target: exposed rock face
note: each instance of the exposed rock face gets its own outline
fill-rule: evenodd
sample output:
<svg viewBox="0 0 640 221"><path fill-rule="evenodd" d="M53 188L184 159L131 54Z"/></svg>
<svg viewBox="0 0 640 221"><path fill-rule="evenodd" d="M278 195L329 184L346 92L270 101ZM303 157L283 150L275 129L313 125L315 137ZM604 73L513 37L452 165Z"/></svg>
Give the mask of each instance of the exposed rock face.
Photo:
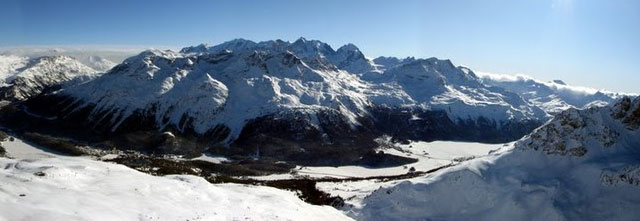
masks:
<svg viewBox="0 0 640 221"><path fill-rule="evenodd" d="M640 97L636 97L634 101L629 97L625 97L613 107L612 114L616 119L620 119L626 124L629 129L638 129L640 126L640 102L638 102Z"/></svg>
<svg viewBox="0 0 640 221"><path fill-rule="evenodd" d="M584 117L597 109L591 109L583 111L579 111L574 109L570 109L557 115L555 120L537 130L526 139L521 142L519 148L527 148L541 151L548 154L557 155L583 156L587 151L583 144L582 140L588 137L598 142L602 147L610 147L617 142L619 134L604 123L601 119Z"/></svg>
<svg viewBox="0 0 640 221"><path fill-rule="evenodd" d="M634 165L622 168L618 168L611 170L606 170L602 172L601 179L601 184L609 186L622 186L627 185L636 187L640 186L640 165Z"/></svg>

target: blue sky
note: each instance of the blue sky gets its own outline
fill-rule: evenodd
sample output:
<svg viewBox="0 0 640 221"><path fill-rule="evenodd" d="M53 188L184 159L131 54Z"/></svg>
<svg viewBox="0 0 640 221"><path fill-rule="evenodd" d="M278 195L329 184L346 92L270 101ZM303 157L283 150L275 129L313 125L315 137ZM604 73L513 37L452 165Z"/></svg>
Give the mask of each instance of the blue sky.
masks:
<svg viewBox="0 0 640 221"><path fill-rule="evenodd" d="M259 41L273 39L294 40L301 36L326 42L335 47L354 42L367 56L434 57L451 59L455 64L468 66L475 70L494 73L525 74L544 80L561 79L570 84L627 92L640 93L640 1L634 0L515 0L461 1L457 0L423 1L226 1L96 1L90 0L24 1L2 0L0 4L0 47L12 47L30 45L98 45L167 46L176 48L203 43L215 44L238 37Z"/></svg>

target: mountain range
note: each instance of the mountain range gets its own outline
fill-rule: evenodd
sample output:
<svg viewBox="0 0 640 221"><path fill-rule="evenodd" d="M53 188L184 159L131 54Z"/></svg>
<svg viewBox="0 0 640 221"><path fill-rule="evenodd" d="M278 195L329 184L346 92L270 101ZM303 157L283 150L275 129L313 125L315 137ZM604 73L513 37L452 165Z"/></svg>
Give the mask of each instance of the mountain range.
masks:
<svg viewBox="0 0 640 221"><path fill-rule="evenodd" d="M301 38L293 42L279 40L258 42L237 39L213 46L201 45L184 48L178 52L167 50L148 50L129 58L102 74L96 74L90 68L67 62L71 57L56 57L60 62L48 65L67 69L45 69L42 73L56 76L57 81L45 81L25 95L14 95L15 99L24 101L17 104L32 114L21 115L14 113L3 119L6 124L15 125L16 118L24 122L22 128L29 128L29 123L43 130L53 131L91 142L117 143L119 148L131 148L160 153L198 153L207 151L246 155L258 151L264 157L313 164L338 164L353 163L372 153L375 138L385 134L393 136L395 140L452 140L499 143L516 140L529 133L560 111L573 107L601 106L619 98L619 94L596 91L581 92L579 96L557 83L545 83L529 79L520 81L500 81L445 60L437 59L379 57L375 59L367 58L355 45L347 44L335 50L324 42ZM2 65L11 76L24 72L20 65ZM29 88L15 83L14 87ZM162 137L169 132L172 137Z"/></svg>

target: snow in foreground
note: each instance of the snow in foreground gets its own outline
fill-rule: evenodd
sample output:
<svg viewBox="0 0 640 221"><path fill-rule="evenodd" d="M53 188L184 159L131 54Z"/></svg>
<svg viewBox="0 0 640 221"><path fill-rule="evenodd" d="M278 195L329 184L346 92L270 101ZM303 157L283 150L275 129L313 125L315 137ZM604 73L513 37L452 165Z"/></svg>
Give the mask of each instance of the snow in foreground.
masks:
<svg viewBox="0 0 640 221"><path fill-rule="evenodd" d="M628 98L608 107L583 110L571 109L560 114L553 120L530 135L515 143L513 148L505 148L486 157L475 159L428 176L411 179L376 191L363 201L364 208L356 213L356 218L363 220L637 220L640 214L640 97L631 102Z"/></svg>
<svg viewBox="0 0 640 221"><path fill-rule="evenodd" d="M346 216L339 211L329 206L313 206L302 201L291 192L268 187L227 184L211 184L199 177L182 175L158 177L142 173L121 165L107 163L79 157L66 157L43 153L17 139L13 142L3 142L11 156L27 156L28 159L18 159L0 158L0 220L301 220L349 220Z"/></svg>

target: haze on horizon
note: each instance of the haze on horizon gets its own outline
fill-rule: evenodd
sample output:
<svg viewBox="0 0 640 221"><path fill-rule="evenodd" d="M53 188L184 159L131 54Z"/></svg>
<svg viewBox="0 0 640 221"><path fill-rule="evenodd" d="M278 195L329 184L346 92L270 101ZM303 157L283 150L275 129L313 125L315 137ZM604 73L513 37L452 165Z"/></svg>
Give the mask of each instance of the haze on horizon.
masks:
<svg viewBox="0 0 640 221"><path fill-rule="evenodd" d="M640 2L631 0L596 1L560 0L524 1L493 0L489 1L344 1L304 2L283 0L279 1L192 1L188 3L168 1L79 1L10 0L0 2L0 47L67 46L112 46L138 48L151 46L177 48L204 43L213 45L236 38L242 38L258 41L280 39L292 41L300 37L325 41L335 48L348 43L356 44L368 57L390 56L451 59L457 65L467 66L481 72L528 75L545 81L560 79L569 84L597 88L617 92L640 93L640 61Z"/></svg>

